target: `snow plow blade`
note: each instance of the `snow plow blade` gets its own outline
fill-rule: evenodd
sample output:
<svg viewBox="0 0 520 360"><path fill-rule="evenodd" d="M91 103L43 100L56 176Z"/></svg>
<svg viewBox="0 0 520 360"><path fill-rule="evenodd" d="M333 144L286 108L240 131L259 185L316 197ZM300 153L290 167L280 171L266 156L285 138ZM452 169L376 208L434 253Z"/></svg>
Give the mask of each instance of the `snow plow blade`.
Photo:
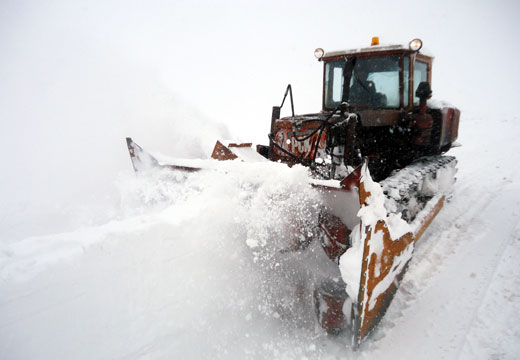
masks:
<svg viewBox="0 0 520 360"><path fill-rule="evenodd" d="M352 304L350 314L346 311L344 295L334 295L328 290L323 294L315 294L315 301L326 301L325 311L317 314L321 325L330 333L336 333L340 331L338 317L344 317L344 326L352 328L352 341L355 349L363 342L382 319L392 300L406 271L413 254L415 245L444 205L445 197L450 190L454 180L456 159L442 156L423 159L400 171L379 183L374 182L370 175L366 161L346 178L342 182L338 189L319 184L315 186L324 194L327 211L332 211L322 216L320 226L323 230L322 245L330 258L339 263L341 274L346 286L347 297ZM338 214L338 200L344 203L342 207L343 214ZM413 198L419 198L420 202L412 206ZM396 206L396 200L404 203ZM410 209L419 206L414 210Z"/></svg>
<svg viewBox="0 0 520 360"><path fill-rule="evenodd" d="M186 172L195 172L204 169L210 169L215 167L213 163L202 160L180 160L175 164L166 164L162 163L149 153L142 148L129 137L127 137L126 142L135 173L148 170L161 168ZM212 159L221 161L226 160L234 160L254 162L268 161L256 152L253 148L251 143L239 143L241 144L232 143L227 146L223 145L220 141L217 141L211 156Z"/></svg>
<svg viewBox="0 0 520 360"><path fill-rule="evenodd" d="M309 184L321 193L323 205L318 223L318 239L328 257L338 265L343 283L340 287L327 280L313 292L316 303L325 301L326 306L315 303L319 324L330 333L338 333L350 326L352 330L352 344L355 349L367 338L386 313L412 258L415 245L444 205L445 198L452 188L456 171L456 159L449 156L434 156L422 158L378 183L371 178L367 159L342 180L321 180L309 177ZM201 166L188 166L180 161L176 164L163 164L127 137L127 143L134 169L138 172L151 168L161 168L189 172L205 169L215 169L219 161L231 160L248 161L268 161L253 149L252 144L230 144L226 146L217 140L210 161ZM299 251L303 247L294 247Z"/></svg>
<svg viewBox="0 0 520 360"><path fill-rule="evenodd" d="M127 145L134 170L136 173L144 171L155 168L164 168L172 170L178 170L188 172L193 172L201 170L200 168L180 165L167 164L169 165L162 164L153 156L144 150L129 137L126 138Z"/></svg>
<svg viewBox="0 0 520 360"><path fill-rule="evenodd" d="M363 242L363 255L360 284L357 301L356 316L354 324L354 346L358 347L380 321L388 308L407 269L408 264L412 257L415 243L416 243L444 205L445 195L439 195L432 198L427 204L411 227L410 231L398 237L393 237L389 230L389 225L385 219L378 219L376 223L366 223L362 220L360 224ZM367 201L371 194L366 188L364 180L360 181L360 200L361 206L368 206Z"/></svg>

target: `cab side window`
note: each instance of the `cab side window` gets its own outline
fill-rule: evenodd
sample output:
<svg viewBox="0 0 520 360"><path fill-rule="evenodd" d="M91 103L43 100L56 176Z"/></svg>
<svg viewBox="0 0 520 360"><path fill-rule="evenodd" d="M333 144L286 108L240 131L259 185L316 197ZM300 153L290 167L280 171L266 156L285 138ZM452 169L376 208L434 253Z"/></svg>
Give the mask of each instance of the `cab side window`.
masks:
<svg viewBox="0 0 520 360"><path fill-rule="evenodd" d="M426 79L428 79L427 75L428 67L427 63L421 62L422 61L417 61L415 62L414 71L414 80L413 78L414 90L413 92L414 96L414 104L418 104L419 102L419 98L415 96L415 93L419 84L419 83L429 81Z"/></svg>

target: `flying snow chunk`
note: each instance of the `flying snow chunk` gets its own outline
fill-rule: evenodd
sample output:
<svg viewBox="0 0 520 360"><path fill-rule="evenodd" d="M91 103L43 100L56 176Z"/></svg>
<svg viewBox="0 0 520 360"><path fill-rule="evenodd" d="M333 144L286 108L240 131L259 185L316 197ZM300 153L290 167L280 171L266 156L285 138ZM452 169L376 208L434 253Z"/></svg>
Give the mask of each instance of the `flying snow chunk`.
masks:
<svg viewBox="0 0 520 360"><path fill-rule="evenodd" d="M253 249L258 247L259 245L258 241L254 239L248 238L246 241L246 243L249 247Z"/></svg>

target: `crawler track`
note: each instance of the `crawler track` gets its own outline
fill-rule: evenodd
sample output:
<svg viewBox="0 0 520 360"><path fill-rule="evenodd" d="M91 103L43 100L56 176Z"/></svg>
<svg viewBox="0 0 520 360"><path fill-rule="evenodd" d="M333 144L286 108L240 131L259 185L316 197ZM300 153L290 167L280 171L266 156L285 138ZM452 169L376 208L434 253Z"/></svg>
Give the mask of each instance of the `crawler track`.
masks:
<svg viewBox="0 0 520 360"><path fill-rule="evenodd" d="M449 192L454 181L455 167L457 163L456 157L448 156L433 156L419 159L408 166L395 172L391 176L380 182L384 193L387 197L386 206L388 211L395 213L402 213L404 219L410 222L414 219L416 214L421 210L429 199L438 191Z"/></svg>

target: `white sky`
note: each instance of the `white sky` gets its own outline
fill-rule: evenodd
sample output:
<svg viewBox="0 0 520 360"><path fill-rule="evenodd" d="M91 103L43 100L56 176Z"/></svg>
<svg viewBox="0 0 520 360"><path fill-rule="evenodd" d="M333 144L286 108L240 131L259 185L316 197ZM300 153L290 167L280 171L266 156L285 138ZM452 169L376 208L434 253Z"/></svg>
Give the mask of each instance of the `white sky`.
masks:
<svg viewBox="0 0 520 360"><path fill-rule="evenodd" d="M321 99L321 64L315 61L312 51L318 46L331 50L369 44L371 36L378 35L383 43L405 43L418 36L436 57L433 84L434 96L450 101L464 110L477 112L484 103L507 112L516 111L509 102L519 94L515 83L520 75L514 59L519 53L518 39L519 27L515 22L520 9L517 1L438 1L434 2L342 1L140 1L67 1L29 2L4 0L0 8L0 27L2 53L9 55L1 60L2 69L19 61L28 61L30 67L54 60L60 66L91 59L106 67L130 64L143 74L164 84L175 98L192 105L212 120L228 123L245 122L244 116L267 129L271 106L279 102L286 84L293 83L297 112L319 111ZM106 77L104 71L88 70L92 72L91 76ZM36 69L38 77L46 74L44 69ZM32 71L23 67L23 73ZM50 68L49 72L62 70Z"/></svg>

